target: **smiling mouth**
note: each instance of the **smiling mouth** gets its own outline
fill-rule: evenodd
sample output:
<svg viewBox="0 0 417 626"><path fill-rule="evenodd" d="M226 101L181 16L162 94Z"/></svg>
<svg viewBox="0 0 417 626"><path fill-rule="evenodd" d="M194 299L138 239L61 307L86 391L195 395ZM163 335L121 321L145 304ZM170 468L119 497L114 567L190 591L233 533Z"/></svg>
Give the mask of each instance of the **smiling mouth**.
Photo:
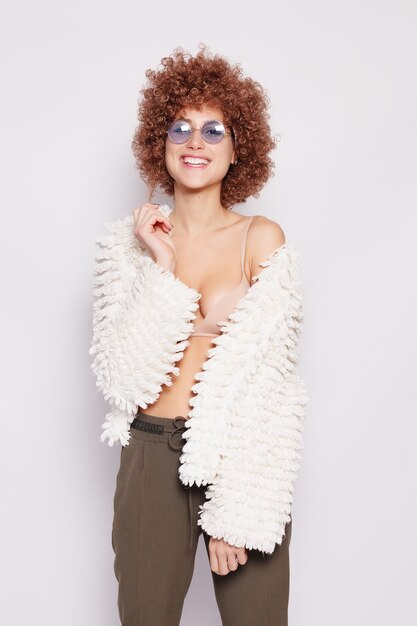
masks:
<svg viewBox="0 0 417 626"><path fill-rule="evenodd" d="M196 157L190 157L186 156L188 157L181 157L181 162L188 167L195 168L202 168L208 165L209 165L210 161L207 159Z"/></svg>

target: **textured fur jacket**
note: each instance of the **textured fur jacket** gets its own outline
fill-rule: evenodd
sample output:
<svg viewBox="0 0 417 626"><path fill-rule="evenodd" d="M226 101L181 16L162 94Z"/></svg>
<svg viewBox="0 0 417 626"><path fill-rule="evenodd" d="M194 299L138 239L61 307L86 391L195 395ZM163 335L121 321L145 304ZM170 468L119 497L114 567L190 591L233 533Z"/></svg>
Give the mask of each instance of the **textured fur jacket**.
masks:
<svg viewBox="0 0 417 626"><path fill-rule="evenodd" d="M298 254L292 244L286 242L275 250L260 264L264 269L251 279L253 283L221 327L222 333L215 338L200 372L196 374L186 427L179 469L179 478L185 486L206 485L206 500L200 508L198 523L206 533L236 546L272 554L276 544L281 544L292 508L294 485L299 464L304 417L308 399L304 384L297 371L298 342L303 320L303 290L299 275ZM96 384L110 404L110 411L105 418L101 440L129 445L129 430L138 408L145 408L156 401L164 385L170 386L179 369L176 364L182 357L186 347L201 294L158 265L139 243L133 232L134 216L128 215L122 220L105 224L110 234L98 238L94 281L93 336L89 353L94 357L91 367L96 377ZM168 216L170 208L164 205L161 210Z"/></svg>

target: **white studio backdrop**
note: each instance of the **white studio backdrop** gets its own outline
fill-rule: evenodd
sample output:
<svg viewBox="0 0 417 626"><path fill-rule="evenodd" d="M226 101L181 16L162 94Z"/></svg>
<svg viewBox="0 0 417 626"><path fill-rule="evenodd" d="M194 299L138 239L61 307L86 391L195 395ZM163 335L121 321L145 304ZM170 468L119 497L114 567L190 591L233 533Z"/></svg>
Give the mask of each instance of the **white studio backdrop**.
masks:
<svg viewBox="0 0 417 626"><path fill-rule="evenodd" d="M235 209L244 214L262 213L277 221L300 251L306 307L299 366L310 396L302 463L296 487L291 550L290 626L411 626L416 623L416 327L416 214L417 94L415 64L417 4L405 1L258 2L250 7L238 2L189 3L44 0L32 3L1 1L1 226L3 411L1 425L1 622L10 626L115 626L118 621L111 541L112 502L120 451L99 442L100 428L107 406L95 387L88 350L91 333L93 258L96 238L105 233L103 223L123 217L145 200L145 189L135 169L130 144L136 122L137 97L147 68L154 68L179 45L195 54L201 41L236 63L266 88L271 101L271 127L282 138L274 155L277 171L260 196ZM207 557L200 537L194 576L185 604L181 626L220 626Z"/></svg>

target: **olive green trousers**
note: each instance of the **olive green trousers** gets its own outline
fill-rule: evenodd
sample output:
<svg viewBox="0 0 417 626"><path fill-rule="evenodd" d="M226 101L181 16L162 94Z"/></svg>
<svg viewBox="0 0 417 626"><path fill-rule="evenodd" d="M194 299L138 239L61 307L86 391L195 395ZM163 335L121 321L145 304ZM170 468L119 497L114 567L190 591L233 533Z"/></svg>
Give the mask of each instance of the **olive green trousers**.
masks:
<svg viewBox="0 0 417 626"><path fill-rule="evenodd" d="M117 475L114 499L114 516L112 530L112 544L114 552L114 570L118 585L118 608L122 626L179 626L185 598L191 582L199 536L203 534L207 555L210 537L197 524L199 507L205 500L205 486L184 486L178 477L179 459L184 441L183 437L185 418L178 415L175 419L146 415L139 411L132 426L129 444L121 449L120 467ZM276 545L273 554L268 554L255 550L247 550L247 562L225 575L218 575L211 570L215 596L223 626L288 626L289 570L289 549L292 519L287 525L282 544ZM199 615L195 614L194 624L200 624Z"/></svg>

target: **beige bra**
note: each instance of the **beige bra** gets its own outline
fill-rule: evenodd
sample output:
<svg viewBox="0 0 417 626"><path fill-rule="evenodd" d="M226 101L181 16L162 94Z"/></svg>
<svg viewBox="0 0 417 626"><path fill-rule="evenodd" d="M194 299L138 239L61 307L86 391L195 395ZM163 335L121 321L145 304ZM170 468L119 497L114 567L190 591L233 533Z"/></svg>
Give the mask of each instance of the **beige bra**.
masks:
<svg viewBox="0 0 417 626"><path fill-rule="evenodd" d="M232 313L241 297L243 296L250 286L245 274L244 267L245 254L247 235L249 228L254 216L250 216L245 229L241 249L241 260L242 278L239 284L231 291L219 300L210 310L204 318L200 325L192 330L190 337L201 336L218 336L221 332L217 324L218 320L227 321L228 314Z"/></svg>

